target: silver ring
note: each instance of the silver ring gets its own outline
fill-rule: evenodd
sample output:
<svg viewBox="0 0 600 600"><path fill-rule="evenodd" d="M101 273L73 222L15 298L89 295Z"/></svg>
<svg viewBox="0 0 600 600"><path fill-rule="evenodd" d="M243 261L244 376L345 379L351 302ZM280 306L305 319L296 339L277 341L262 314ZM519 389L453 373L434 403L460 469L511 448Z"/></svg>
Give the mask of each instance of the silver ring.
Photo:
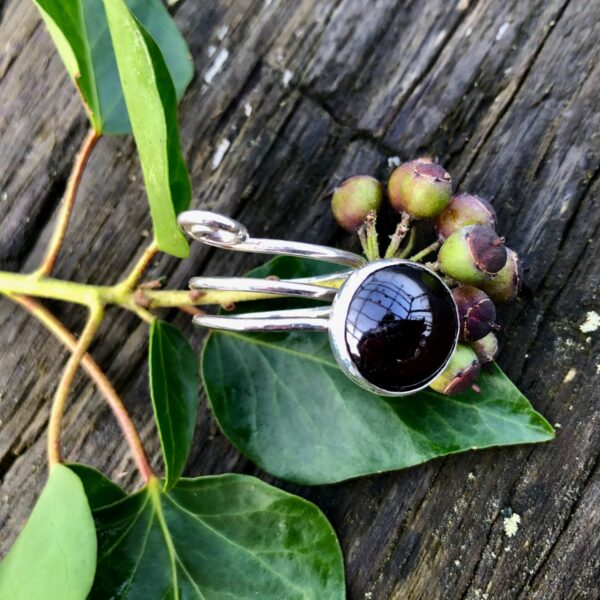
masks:
<svg viewBox="0 0 600 600"><path fill-rule="evenodd" d="M297 256L330 262L351 267L358 267L366 265L366 261L362 256L349 252L319 245L261 238L252 238L245 227L233 219L210 211L193 210L181 213L178 217L179 225L185 233L194 239L211 246L239 251L280 255Z"/></svg>
<svg viewBox="0 0 600 600"><path fill-rule="evenodd" d="M421 264L401 259L383 259L367 264L362 257L336 249L308 244L251 238L243 226L232 219L204 211L190 211L180 216L180 223L187 234L209 245L236 250L283 254L328 260L356 268L352 271L311 278L291 280L215 277L195 277L190 280L191 289L205 289L256 292L326 301L332 305L308 308L255 312L231 315L198 315L192 320L196 326L245 332L297 331L327 331L333 355L342 371L359 386L377 394L387 396L406 396L427 387L446 367L457 345L459 333L459 314L450 290L436 273ZM326 286L336 279L345 280L339 289Z"/></svg>

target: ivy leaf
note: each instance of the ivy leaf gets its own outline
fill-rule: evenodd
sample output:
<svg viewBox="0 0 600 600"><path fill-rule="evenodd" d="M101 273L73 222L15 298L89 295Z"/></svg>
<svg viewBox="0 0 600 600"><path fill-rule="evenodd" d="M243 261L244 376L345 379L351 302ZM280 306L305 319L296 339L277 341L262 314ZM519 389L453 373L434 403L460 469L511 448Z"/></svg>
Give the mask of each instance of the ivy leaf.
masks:
<svg viewBox="0 0 600 600"><path fill-rule="evenodd" d="M123 489L113 482L100 472L89 466L77 463L66 464L80 479L89 502L91 510L93 511L123 499L127 495Z"/></svg>
<svg viewBox="0 0 600 600"><path fill-rule="evenodd" d="M51 469L48 481L28 521L11 549L0 565L0 598L11 599L79 600L87 596L94 579L97 546L93 517L82 485L76 474L63 465L55 465Z"/></svg>
<svg viewBox="0 0 600 600"><path fill-rule="evenodd" d="M40 11L53 40L69 73L80 92L94 129L100 134L128 134L131 129L105 13L101 0L34 0ZM176 88L178 99L182 96L193 76L193 64L186 44L161 0L126 0L127 6L155 40L161 50Z"/></svg>
<svg viewBox="0 0 600 600"><path fill-rule="evenodd" d="M99 546L97 574L90 597L100 599L121 597L243 600L251 597L267 600L318 598L322 600L341 600L344 596L344 578L342 557L334 531L322 513L313 504L268 485L252 477L240 475L224 475L181 480L168 492L163 491L158 480L151 480L145 490L95 512Z"/></svg>
<svg viewBox="0 0 600 600"><path fill-rule="evenodd" d="M107 17L120 77L144 176L156 240L159 250L184 259L189 253L189 247L185 237L177 225L176 214L189 206L191 195L191 184L181 151L177 119L177 100L174 85L160 50L152 38L129 10L123 0L104 0Z"/></svg>
<svg viewBox="0 0 600 600"><path fill-rule="evenodd" d="M188 457L192 442L198 408L199 382L198 363L193 349L183 334L170 324L157 320L151 326L149 350L149 372L151 396L165 464L165 488L170 489L180 478Z"/></svg>
<svg viewBox="0 0 600 600"><path fill-rule="evenodd" d="M449 397L427 390L408 397L386 398L367 392L350 381L339 369L331 353L327 335L320 333L245 334L215 331L209 335L202 355L202 374L213 412L222 430L238 449L269 473L287 480L309 484L325 484L363 475L409 467L440 456L472 449L523 443L542 442L553 438L553 429L495 364L477 380L482 392ZM254 271L252 276L263 277L272 274L288 277L311 275L310 261L281 257ZM250 303L244 310L257 310L256 304ZM316 266L313 274L324 272L322 266ZM284 300L288 307L297 305L291 300ZM299 262L303 263L302 269L293 269Z"/></svg>

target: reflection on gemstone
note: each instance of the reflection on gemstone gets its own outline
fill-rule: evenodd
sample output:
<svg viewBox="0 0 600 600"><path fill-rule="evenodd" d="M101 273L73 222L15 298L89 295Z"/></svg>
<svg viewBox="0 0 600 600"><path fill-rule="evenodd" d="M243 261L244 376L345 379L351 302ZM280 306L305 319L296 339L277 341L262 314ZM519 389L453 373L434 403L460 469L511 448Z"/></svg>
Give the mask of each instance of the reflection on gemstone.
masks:
<svg viewBox="0 0 600 600"><path fill-rule="evenodd" d="M396 392L413 390L429 382L443 367L453 350L458 326L454 302L450 293L442 283L417 265L400 264L385 267L369 275L357 290L350 303L346 324L346 341L352 360L363 377L380 388Z"/></svg>

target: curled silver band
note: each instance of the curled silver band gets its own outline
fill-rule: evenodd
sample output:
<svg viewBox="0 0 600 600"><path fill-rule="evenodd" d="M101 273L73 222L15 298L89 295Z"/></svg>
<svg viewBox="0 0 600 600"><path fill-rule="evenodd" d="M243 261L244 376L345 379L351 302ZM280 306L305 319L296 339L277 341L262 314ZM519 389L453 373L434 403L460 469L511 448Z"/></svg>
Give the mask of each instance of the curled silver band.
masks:
<svg viewBox="0 0 600 600"><path fill-rule="evenodd" d="M194 239L208 245L220 248L246 252L293 256L297 256L330 262L356 268L366 265L366 260L358 254L325 246L289 241L260 238L252 238L245 227L234 219L209 211L194 210L181 213L178 217L178 223L185 233Z"/></svg>
<svg viewBox="0 0 600 600"><path fill-rule="evenodd" d="M332 301L336 294L337 290L333 288L293 281L247 278L209 277L195 277L189 280L189 288L197 290L238 291L247 292L254 292L295 297L299 297Z"/></svg>
<svg viewBox="0 0 600 600"><path fill-rule="evenodd" d="M198 315L193 318L193 324L210 328L241 332L289 331L293 330L314 331L328 331L330 307L319 307L303 309L292 309L277 311L267 311L255 313L246 313L238 315L219 316L215 315Z"/></svg>
<svg viewBox="0 0 600 600"><path fill-rule="evenodd" d="M358 269L367 263L361 255L329 247L298 242L258 238L252 238L245 227L234 219L214 212L196 210L181 213L178 218L179 225L188 236L205 244L223 249L270 254L295 256L326 261ZM313 277L288 280L248 278L244 277L193 277L189 283L190 289L201 290L256 292L291 297L299 297L332 302L335 298L342 282L346 280L353 270ZM192 322L198 326L242 332L303 330L324 331L328 330L331 306L269 311L236 315L196 315Z"/></svg>

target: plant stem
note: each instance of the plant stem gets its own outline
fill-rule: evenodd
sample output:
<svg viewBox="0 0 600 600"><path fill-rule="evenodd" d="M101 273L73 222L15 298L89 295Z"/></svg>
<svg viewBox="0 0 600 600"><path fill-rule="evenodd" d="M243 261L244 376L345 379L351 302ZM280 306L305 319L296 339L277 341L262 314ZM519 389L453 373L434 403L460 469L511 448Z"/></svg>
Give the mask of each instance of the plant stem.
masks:
<svg viewBox="0 0 600 600"><path fill-rule="evenodd" d="M81 365L104 397L115 417L130 449L133 458L139 471L146 482L154 475L148 460L137 430L128 412L116 391L107 377L89 353L85 353L81 360ZM20 305L39 321L73 353L77 347L77 340L55 316L46 308L36 301L25 296L11 295L10 298Z"/></svg>
<svg viewBox="0 0 600 600"><path fill-rule="evenodd" d="M396 257L400 246L410 227L411 216L408 214L403 212L400 222L397 225L393 235L391 236L389 244L385 254L385 258L391 258Z"/></svg>
<svg viewBox="0 0 600 600"><path fill-rule="evenodd" d="M404 248L397 252L396 255L397 258L406 258L412 251L415 243L417 230L413 227L408 234L408 240Z"/></svg>
<svg viewBox="0 0 600 600"><path fill-rule="evenodd" d="M99 134L94 129L90 129L83 141L81 148L76 158L71 172L56 224L53 231L46 253L41 265L35 273L36 276L41 277L49 275L53 268L64 240L83 173L89 158L95 145L99 138Z"/></svg>
<svg viewBox="0 0 600 600"><path fill-rule="evenodd" d="M441 241L436 241L431 244L420 251L411 257L410 256L410 260L417 262L426 256L437 250L441 245Z"/></svg>
<svg viewBox="0 0 600 600"><path fill-rule="evenodd" d="M366 247L365 252L366 256L369 261L374 261L380 258L378 239L378 235L376 227L377 218L377 214L374 210L369 212L365 220L364 226L365 226Z"/></svg>
<svg viewBox="0 0 600 600"><path fill-rule="evenodd" d="M156 290L140 288L130 291L120 284L113 286L99 286L50 278L37 278L32 275L0 271L0 292L8 295L17 294L51 299L79 304L90 307L99 304L114 304L135 312L144 320L153 320L152 315L145 308L163 308L185 306L220 305L228 305L239 302L266 299L274 299L278 296L263 293L218 291L199 292L191 290ZM336 280L326 284L338 288L340 283Z"/></svg>
<svg viewBox="0 0 600 600"><path fill-rule="evenodd" d="M142 276L158 252L158 248L156 240L153 240L148 246L127 277L117 286L132 290L137 286Z"/></svg>
<svg viewBox="0 0 600 600"><path fill-rule="evenodd" d="M101 299L106 299L114 295L112 287L102 286L97 286L49 278L39 278L32 274L23 274L0 271L0 291L6 293L13 293L25 295L42 297L90 306L96 303Z"/></svg>
<svg viewBox="0 0 600 600"><path fill-rule="evenodd" d="M104 314L103 304L97 303L90 307L90 313L83 331L65 367L53 399L48 428L48 459L51 466L61 462L61 433L64 411L69 392L79 366L89 347L102 321Z"/></svg>

